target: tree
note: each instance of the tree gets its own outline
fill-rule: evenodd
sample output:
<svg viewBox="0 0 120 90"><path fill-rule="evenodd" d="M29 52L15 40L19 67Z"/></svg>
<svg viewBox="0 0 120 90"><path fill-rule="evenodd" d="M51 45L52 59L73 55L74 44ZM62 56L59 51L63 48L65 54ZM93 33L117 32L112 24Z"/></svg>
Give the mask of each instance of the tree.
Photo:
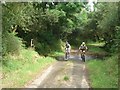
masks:
<svg viewBox="0 0 120 90"><path fill-rule="evenodd" d="M6 3L2 5L4 7L2 8L3 14L2 20L3 22L2 21L3 26L2 24L3 31L2 36L3 40L2 47L3 55L7 53L16 53L18 52L19 54L20 48L22 45L22 44L21 40L17 37L16 36L17 33L16 32L19 26L20 28L21 26L21 32L22 30L27 31L27 26L31 24L32 23L31 20L32 10L31 11L32 6L31 3Z"/></svg>

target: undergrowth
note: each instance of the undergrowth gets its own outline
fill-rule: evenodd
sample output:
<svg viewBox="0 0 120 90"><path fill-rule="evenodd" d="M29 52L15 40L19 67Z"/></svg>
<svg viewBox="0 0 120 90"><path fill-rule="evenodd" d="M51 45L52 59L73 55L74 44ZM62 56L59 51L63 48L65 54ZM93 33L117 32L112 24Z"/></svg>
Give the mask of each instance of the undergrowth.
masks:
<svg viewBox="0 0 120 90"><path fill-rule="evenodd" d="M89 76L90 76L89 78L91 83L90 83L92 88L117 88L118 86L118 60L117 55L114 55L114 56L106 58L103 60L95 59L97 60L90 60L86 62L88 63L86 63L89 70Z"/></svg>
<svg viewBox="0 0 120 90"><path fill-rule="evenodd" d="M47 67L54 62L55 62L55 59L54 59L50 57L46 57L46 58L42 56L41 57L38 53L31 49L22 49L21 52L21 54L17 56L15 55L10 55L10 54L4 57L2 63L3 63L2 66L2 74L3 72L2 79L2 84L4 85L1 85L5 88L9 88L22 87L28 82L45 68Z"/></svg>

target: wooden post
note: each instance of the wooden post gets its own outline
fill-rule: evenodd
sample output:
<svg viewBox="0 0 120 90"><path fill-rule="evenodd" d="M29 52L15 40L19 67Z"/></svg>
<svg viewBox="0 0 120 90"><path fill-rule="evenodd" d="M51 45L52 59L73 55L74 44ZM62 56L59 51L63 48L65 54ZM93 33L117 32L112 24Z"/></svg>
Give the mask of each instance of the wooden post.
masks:
<svg viewBox="0 0 120 90"><path fill-rule="evenodd" d="M34 46L33 41L33 39L31 39L31 47L33 47Z"/></svg>

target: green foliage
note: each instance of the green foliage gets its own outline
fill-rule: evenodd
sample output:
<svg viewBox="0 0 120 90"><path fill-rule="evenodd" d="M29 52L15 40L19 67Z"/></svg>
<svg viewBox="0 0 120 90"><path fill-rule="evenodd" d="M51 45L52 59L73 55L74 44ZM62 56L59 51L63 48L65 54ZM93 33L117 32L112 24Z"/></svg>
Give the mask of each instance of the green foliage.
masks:
<svg viewBox="0 0 120 90"><path fill-rule="evenodd" d="M95 52L93 53L100 54L105 53L105 51L101 48L100 47L100 46L88 45L88 48L90 52Z"/></svg>
<svg viewBox="0 0 120 90"><path fill-rule="evenodd" d="M113 50L117 45L115 39L117 39L119 29L118 28L119 26L117 22L118 22L118 10L119 4L115 3L99 3L95 4L95 11L93 12L88 11L87 6L86 4L81 2L79 3L69 3L71 2L61 3L42 2L38 3L9 3L3 4L3 16L4 14L3 21L3 35L6 34L6 30L8 32L17 32L17 36L18 36L23 39L23 40L28 47L30 46L30 40L33 39L34 41L34 45L35 45L38 52L44 53L44 52L48 53L52 51L52 46L56 48L59 43L60 38L62 41L69 40L71 44L76 45L81 44L79 43L83 41L94 40L92 41L104 40L106 44L105 45L106 50L108 50L115 51ZM8 47L5 44L4 47ZM5 37L6 39L7 41L7 37ZM54 44L52 43L56 43L56 45ZM15 26L12 28L10 27Z"/></svg>
<svg viewBox="0 0 120 90"><path fill-rule="evenodd" d="M32 3L28 2L24 3L23 2L11 3L6 2L5 4L2 4L2 13L4 17L2 17L2 26L3 30L2 37L2 54L5 55L3 59L4 70L7 72L17 71L18 69L20 70L19 74L17 74L13 80L17 77L22 76L26 76L26 72L30 67L31 71L29 72L31 72L38 69L35 68L45 64L47 62L51 62L52 58L47 58L40 60L38 60L36 64L35 64L31 67L34 61L33 61L36 54L36 52L27 50L22 52L22 57L20 58L16 58L17 54L21 55L21 50L23 46L22 42L23 43L25 43L27 47L29 47L31 42L31 39L33 39L33 43L35 47L35 49L38 53L46 56L55 53L56 56L57 55L63 55L63 53L56 53L58 51L64 50L64 42L61 42L67 40L73 45L78 47L81 43L83 41L87 42L88 41L104 41L105 43L105 49L112 52L112 53L117 52L118 52L118 49L120 41L120 25L118 20L120 15L119 10L120 4L116 3L99 3L95 4L95 11L93 12L88 11L86 3L81 3L83 2L78 3L68 2L63 3L59 2L42 2ZM96 64L94 68L98 65L102 66L98 69L100 74L99 76L97 73L95 78L99 78L100 82L93 84L93 86L98 86L99 88L98 83L103 83L100 79L104 78L105 76L105 80L109 83L104 82L104 85L101 87L111 86L116 87L116 83L109 82L108 78L104 72L108 75L108 71L106 71L107 69L105 71L101 72L102 71L101 67L102 67L106 68L103 63L104 62L95 61L94 63L89 66ZM98 44L95 44L97 48L93 48L91 44L90 46L90 51L94 51L96 53L102 52L102 49L98 49ZM110 79L111 77L111 81L116 82L116 78L114 76L116 72L112 74L111 73ZM116 64L110 59L111 60L106 60L105 63L112 63L113 63L115 67L117 64ZM109 68L113 67L113 69L117 69L115 68L113 66L105 64ZM20 83L24 83L25 81L20 80ZM25 65L26 69L23 69ZM69 79L66 76L65 79ZM42 61L45 62L45 63L42 63ZM111 58L114 59L115 57Z"/></svg>
<svg viewBox="0 0 120 90"><path fill-rule="evenodd" d="M105 7L106 5L106 9L104 10L104 14L102 16L103 19L100 20L99 23L98 27L102 30L102 34L104 35L102 35L106 43L105 48L108 52L109 51L111 50L111 52L115 52L116 47L113 46L116 46L115 39L117 38L115 36L117 35L116 30L116 26L118 26L118 4L116 3L106 3Z"/></svg>
<svg viewBox="0 0 120 90"><path fill-rule="evenodd" d="M13 33L6 33L4 34L3 35L3 40L4 42L2 44L3 49L2 50L2 54L4 55L8 53L19 54L20 52L21 47L22 49L22 40L21 42L20 38L16 37Z"/></svg>
<svg viewBox="0 0 120 90"><path fill-rule="evenodd" d="M43 69L47 67L52 63L55 62L55 59L54 59L50 57L44 58L46 57L39 56L38 53L31 49L22 49L21 52L22 53L18 56L14 55L10 55L10 54L4 57L3 60L2 70L3 76L2 80L3 88L7 87L9 88L13 88L22 87L32 79L38 74L41 72L42 72ZM12 79L11 77L12 75ZM6 61L8 62L5 62Z"/></svg>
<svg viewBox="0 0 120 90"><path fill-rule="evenodd" d="M116 26L116 35L114 40L115 44L112 45L111 51L115 51L115 52L119 53L119 50L120 46L119 48L120 40L120 26Z"/></svg>
<svg viewBox="0 0 120 90"><path fill-rule="evenodd" d="M66 74L66 76L64 76L64 80L66 81L70 79L69 78Z"/></svg>
<svg viewBox="0 0 120 90"><path fill-rule="evenodd" d="M81 8L83 8L83 3L55 3L53 4L49 2L43 2L39 3L7 3L3 4L3 16L4 14L3 21L3 36L5 31L5 30L9 32L17 32L17 36L23 39L23 41L26 45L28 47L30 46L30 42L32 38L34 42L33 42L36 49L40 54L47 54L54 50L60 50L61 48L59 39L60 40L67 40L70 34L74 31L76 27L79 27L81 21L86 20L87 15L85 11ZM76 38L78 42L79 41L78 36ZM4 48L8 47L6 46L8 45L4 45ZM83 16L80 20L79 16L80 17ZM5 37L7 41L7 37L5 35ZM81 12L82 14L80 15L79 13ZM81 11L82 9L82 13ZM3 40L4 42L4 39Z"/></svg>
<svg viewBox="0 0 120 90"><path fill-rule="evenodd" d="M87 35L86 39L88 40L97 41L105 41L105 45L104 48L105 50L113 53L117 51L115 50L119 47L118 46L117 42L120 42L116 40L119 40L117 39L119 37L118 32L120 31L117 29L116 29L119 25L118 17L119 15L118 11L119 9L118 10L119 4L117 3L98 3L96 4L95 5L95 11L93 12L89 12L88 16L88 20L85 21L88 22L84 25L83 26L85 30L85 33L82 34L84 34L83 36ZM118 36L117 38L116 37L117 36Z"/></svg>
<svg viewBox="0 0 120 90"><path fill-rule="evenodd" d="M1 5L3 6L2 10L3 8L3 13L4 17L2 17L3 21L3 32L5 30L9 31L7 30L10 30L12 25L18 25L24 28L27 28L27 25L30 25L32 23L31 20L32 17L31 17L33 14L33 8L31 4L32 3L18 3L20 2L15 3L7 2L8 3Z"/></svg>
<svg viewBox="0 0 120 90"><path fill-rule="evenodd" d="M117 55L107 58L103 61L99 60L100 59L92 60L87 62L87 66L89 69L89 73L90 77L89 78L91 83L90 84L92 88L109 88L107 87L112 88L117 88L118 86L118 62Z"/></svg>
<svg viewBox="0 0 120 90"><path fill-rule="evenodd" d="M19 40L21 39L17 37L16 33L15 33L18 28L18 26L22 27L24 29L21 29L21 31L25 29L26 28L28 27L26 26L31 24L30 19L31 21L31 17L30 17L32 13L31 7L30 3L6 3L2 5L3 13L4 17L2 17L2 19L3 23L2 21L3 26L2 24L3 29L2 38L3 38L2 42L3 40L2 46L3 50L2 48L3 55L9 53L19 54L20 50L22 46L22 40Z"/></svg>

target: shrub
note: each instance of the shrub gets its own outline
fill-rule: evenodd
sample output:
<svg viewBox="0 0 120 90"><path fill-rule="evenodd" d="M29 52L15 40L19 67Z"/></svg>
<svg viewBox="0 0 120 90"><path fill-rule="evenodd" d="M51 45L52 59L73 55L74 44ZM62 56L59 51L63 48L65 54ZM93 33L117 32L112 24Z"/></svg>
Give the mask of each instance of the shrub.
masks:
<svg viewBox="0 0 120 90"><path fill-rule="evenodd" d="M3 38L2 42L3 40L2 45L2 51L3 53L2 54L4 55L8 53L17 54L21 53L20 52L20 48L21 49L23 44L22 43L21 39L14 35L16 34L12 33L7 33L9 32L3 34Z"/></svg>

